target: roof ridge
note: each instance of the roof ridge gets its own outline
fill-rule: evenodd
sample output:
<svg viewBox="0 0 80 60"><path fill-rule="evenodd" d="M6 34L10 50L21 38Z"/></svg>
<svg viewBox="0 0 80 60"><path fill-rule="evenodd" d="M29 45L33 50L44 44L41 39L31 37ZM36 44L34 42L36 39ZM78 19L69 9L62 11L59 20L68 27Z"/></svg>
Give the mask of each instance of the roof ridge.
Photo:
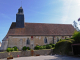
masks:
<svg viewBox="0 0 80 60"><path fill-rule="evenodd" d="M32 23L32 24L57 24L57 23ZM72 24L61 24L61 25L72 25ZM25 23L29 23L29 22L25 22ZM31 23L31 22L30 23Z"/></svg>

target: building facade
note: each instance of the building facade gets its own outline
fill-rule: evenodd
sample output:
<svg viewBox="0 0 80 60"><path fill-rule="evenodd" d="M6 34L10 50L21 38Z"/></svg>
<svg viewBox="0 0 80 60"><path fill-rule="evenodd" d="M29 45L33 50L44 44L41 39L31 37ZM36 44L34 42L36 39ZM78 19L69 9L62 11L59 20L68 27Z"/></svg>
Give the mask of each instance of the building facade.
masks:
<svg viewBox="0 0 80 60"><path fill-rule="evenodd" d="M12 22L12 23L9 30L7 34L2 41L1 50L6 50L8 46L9 47L12 47L17 46L19 50L22 50L22 47L27 46L25 47L30 47L31 49L35 49L33 48L37 45L44 45L52 43L55 44L61 39L71 38L73 33L74 33L75 29L71 24L55 24L41 23L25 23L24 20L24 15L22 7L21 6L18 10L18 13L16 15L16 22Z"/></svg>

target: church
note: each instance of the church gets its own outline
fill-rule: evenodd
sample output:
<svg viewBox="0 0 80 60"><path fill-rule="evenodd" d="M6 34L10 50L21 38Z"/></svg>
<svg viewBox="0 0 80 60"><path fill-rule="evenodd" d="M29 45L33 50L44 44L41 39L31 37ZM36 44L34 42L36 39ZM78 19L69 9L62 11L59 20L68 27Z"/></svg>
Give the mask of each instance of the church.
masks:
<svg viewBox="0 0 80 60"><path fill-rule="evenodd" d="M18 10L18 13L16 15L16 22L12 22L12 23L7 34L6 35L3 39L2 41L1 50L6 50L8 46L9 47L12 47L17 46L19 50L22 50L22 47L27 46L25 47L30 47L31 49L35 49L33 48L37 45L44 45L52 43L55 44L61 39L71 38L72 36L72 35L76 29L71 25L73 24L55 24L41 23L26 23L24 19L24 16L23 9L21 6Z"/></svg>

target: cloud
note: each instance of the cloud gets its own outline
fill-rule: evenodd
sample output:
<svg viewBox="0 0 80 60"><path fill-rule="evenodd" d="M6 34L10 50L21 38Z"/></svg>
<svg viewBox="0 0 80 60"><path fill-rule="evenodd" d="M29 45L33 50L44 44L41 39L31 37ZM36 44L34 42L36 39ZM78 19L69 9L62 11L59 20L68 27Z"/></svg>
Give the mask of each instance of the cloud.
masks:
<svg viewBox="0 0 80 60"><path fill-rule="evenodd" d="M66 21L67 21L69 16L68 16L71 4L72 0L62 0L63 2L63 6L62 11L63 9L62 16L62 20L61 18L62 23L66 23Z"/></svg>
<svg viewBox="0 0 80 60"><path fill-rule="evenodd" d="M74 19L78 24L79 29L80 28L79 21L78 23L78 19L80 16L80 0L62 0L63 2L63 10L62 8L63 12L62 13L63 15L61 19L62 23L66 23L73 24Z"/></svg>

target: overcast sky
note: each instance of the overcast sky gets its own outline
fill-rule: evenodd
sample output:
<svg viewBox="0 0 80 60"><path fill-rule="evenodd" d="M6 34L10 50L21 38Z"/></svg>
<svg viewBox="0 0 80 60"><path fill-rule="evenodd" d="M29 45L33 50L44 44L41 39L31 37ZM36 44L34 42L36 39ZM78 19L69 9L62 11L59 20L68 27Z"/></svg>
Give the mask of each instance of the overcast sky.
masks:
<svg viewBox="0 0 80 60"><path fill-rule="evenodd" d="M74 19L78 24L79 29L80 27L78 20L77 22L78 18L80 18L80 0L5 0L0 0L0 40L1 42L3 38L4 38L8 31L12 22L16 22L16 14L18 11L18 10L21 6L21 1L22 1L22 7L24 11L25 18L25 22L36 23L51 23L55 24L53 23L58 24L73 24Z"/></svg>

